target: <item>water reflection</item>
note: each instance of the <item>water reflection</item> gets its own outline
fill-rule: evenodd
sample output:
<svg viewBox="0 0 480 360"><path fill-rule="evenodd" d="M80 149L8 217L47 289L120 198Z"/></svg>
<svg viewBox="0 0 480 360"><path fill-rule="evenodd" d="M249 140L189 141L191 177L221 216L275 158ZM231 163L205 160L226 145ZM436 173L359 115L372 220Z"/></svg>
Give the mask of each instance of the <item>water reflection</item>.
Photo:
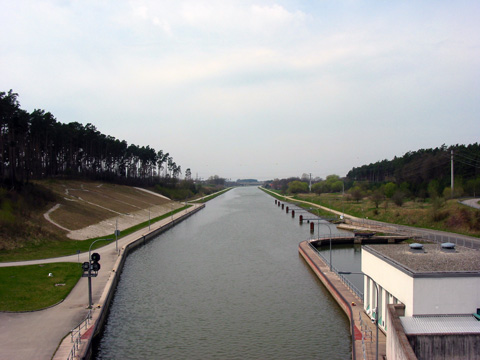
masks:
<svg viewBox="0 0 480 360"><path fill-rule="evenodd" d="M353 245L338 245L332 247L332 264L338 271L353 272L361 272L361 244L355 244ZM346 276L349 281L352 282L355 287L362 292L364 288L364 276L357 274L351 274ZM329 245L327 245L317 248L327 260L329 263L330 255Z"/></svg>
<svg viewBox="0 0 480 360"><path fill-rule="evenodd" d="M347 318L298 254L298 243L309 238L309 229L274 206L274 199L255 188L237 188L208 203L205 209L138 250L128 257L111 309L104 333L95 354L97 359L180 359L346 359L351 357L351 343Z"/></svg>

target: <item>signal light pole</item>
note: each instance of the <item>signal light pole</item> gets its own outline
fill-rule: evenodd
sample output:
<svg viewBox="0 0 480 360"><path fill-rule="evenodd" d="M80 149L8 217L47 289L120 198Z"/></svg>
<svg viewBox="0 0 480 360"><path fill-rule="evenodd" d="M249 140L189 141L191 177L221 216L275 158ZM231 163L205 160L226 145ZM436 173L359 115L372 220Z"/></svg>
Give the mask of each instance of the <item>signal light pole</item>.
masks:
<svg viewBox="0 0 480 360"><path fill-rule="evenodd" d="M88 262L83 262L82 267L84 273L81 277L88 277L88 287L89 297L88 308L91 309L93 304L92 299L92 289L91 278L97 276L99 271L101 267L98 262L100 259L100 254L96 253L91 254L91 249L94 243L101 241L110 241L114 239L99 239L92 242L89 248L89 253ZM92 269L94 272L96 273L92 273Z"/></svg>

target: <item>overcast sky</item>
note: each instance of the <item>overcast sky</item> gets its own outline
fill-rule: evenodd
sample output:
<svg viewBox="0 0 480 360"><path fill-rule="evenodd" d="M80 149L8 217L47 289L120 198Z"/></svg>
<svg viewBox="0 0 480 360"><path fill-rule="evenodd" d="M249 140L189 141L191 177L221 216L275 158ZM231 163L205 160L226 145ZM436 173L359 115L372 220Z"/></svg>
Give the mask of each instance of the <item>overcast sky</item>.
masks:
<svg viewBox="0 0 480 360"><path fill-rule="evenodd" d="M169 152L183 171L189 167L194 177L256 178L261 179L281 178L311 173L313 177L325 177L330 174L345 175L353 168L420 149L480 142L480 1L360 1L287 0L283 1L239 0L154 0L136 1L114 0L14 0L0 0L0 91L17 91L21 107L26 110L42 109L52 112L59 122L93 123L100 132L131 143Z"/></svg>

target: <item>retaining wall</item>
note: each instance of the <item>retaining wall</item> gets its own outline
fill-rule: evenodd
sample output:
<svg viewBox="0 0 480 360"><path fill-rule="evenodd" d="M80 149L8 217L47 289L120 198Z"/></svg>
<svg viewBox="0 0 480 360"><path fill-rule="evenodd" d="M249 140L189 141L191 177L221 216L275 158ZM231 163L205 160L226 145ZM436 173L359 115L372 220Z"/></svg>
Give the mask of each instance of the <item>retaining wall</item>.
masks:
<svg viewBox="0 0 480 360"><path fill-rule="evenodd" d="M350 304L337 289L331 282L329 278L325 275L318 265L313 261L312 257L314 254L318 260L318 257L309 246L307 241L299 243L299 252L304 259L320 280L349 318L350 324L350 330L352 337L352 359L355 360L356 358L355 330L353 315L353 311Z"/></svg>
<svg viewBox="0 0 480 360"><path fill-rule="evenodd" d="M89 360L92 355L92 347L94 338L99 335L102 331L106 321L110 304L112 299L127 257L129 253L139 247L144 245L162 233L196 213L205 207L205 204L202 205L191 211L153 231L138 238L138 239L131 242L120 250L120 254L112 270L112 274L108 280L98 304L104 304L98 309L99 311L93 318L94 322L93 329L93 335L89 338L84 347L80 348L79 357L81 359Z"/></svg>

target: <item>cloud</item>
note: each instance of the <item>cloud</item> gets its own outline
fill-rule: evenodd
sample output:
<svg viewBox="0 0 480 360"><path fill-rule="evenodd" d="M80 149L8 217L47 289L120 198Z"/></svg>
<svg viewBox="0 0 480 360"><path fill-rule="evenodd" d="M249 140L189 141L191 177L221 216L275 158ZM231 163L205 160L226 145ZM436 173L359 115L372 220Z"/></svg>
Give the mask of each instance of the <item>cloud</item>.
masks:
<svg viewBox="0 0 480 360"><path fill-rule="evenodd" d="M20 101L27 109L44 108L64 122L94 123L102 132L141 145L148 145L171 152L178 164L195 172L209 159L209 169L223 176L248 176L248 169L268 174L268 164L282 163L273 168L299 175L309 167L344 168L345 173L352 167L368 162L443 143L478 141L479 87L480 29L476 18L480 5L472 2L406 3L372 3L365 1L312 2L300 1L212 0L52 1L8 1L3 5L0 21L6 30L0 34L0 92L12 89L20 94ZM360 129L364 132L361 142L358 136Z"/></svg>

